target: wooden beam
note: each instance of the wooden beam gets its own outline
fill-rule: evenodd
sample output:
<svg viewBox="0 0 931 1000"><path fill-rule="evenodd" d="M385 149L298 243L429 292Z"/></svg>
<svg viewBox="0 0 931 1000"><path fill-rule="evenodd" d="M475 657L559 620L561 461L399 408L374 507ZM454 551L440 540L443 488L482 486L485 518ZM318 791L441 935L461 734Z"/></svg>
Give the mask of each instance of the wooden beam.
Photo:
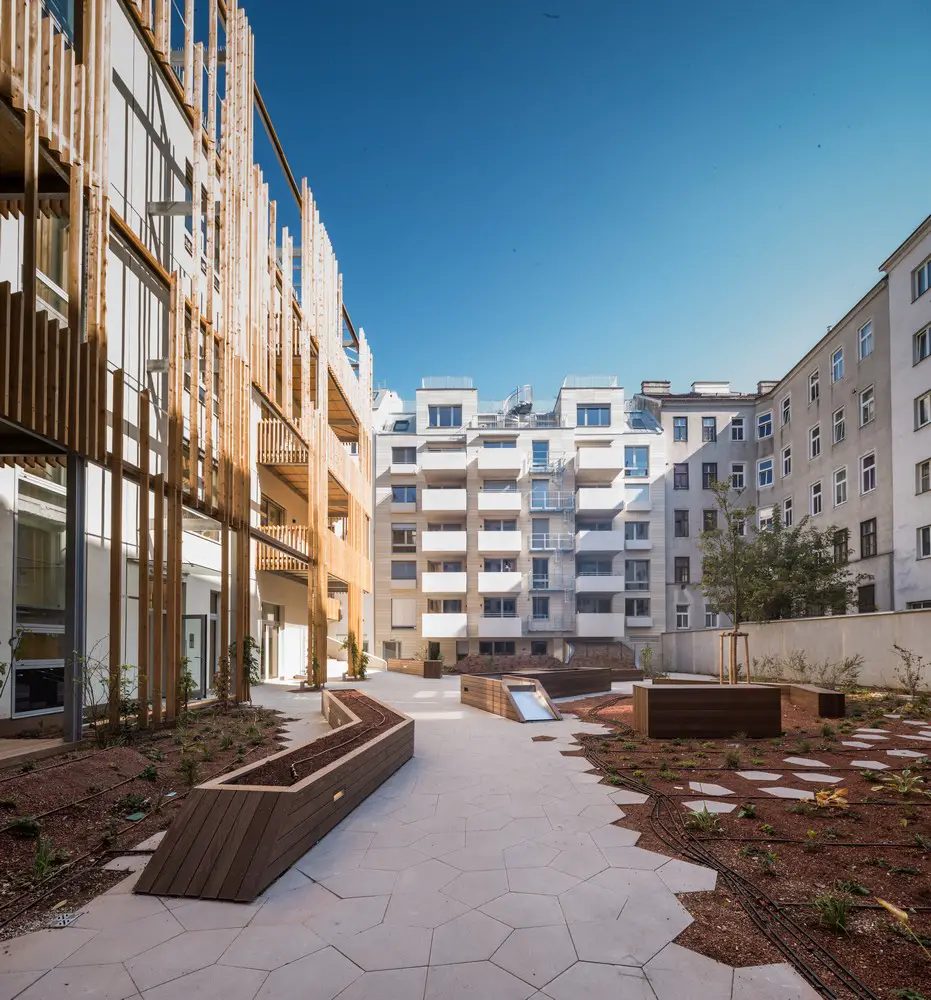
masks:
<svg viewBox="0 0 931 1000"><path fill-rule="evenodd" d="M109 727L113 732L119 729L120 719L122 648L123 543L123 476L124 372L119 368L113 374L112 444L109 467L111 476L110 503L110 578L109 607L109 646L108 661L109 671L108 716Z"/></svg>
<svg viewBox="0 0 931 1000"><path fill-rule="evenodd" d="M137 657L138 671L138 723L140 730L148 727L149 715L148 711L150 668L150 632L149 628L150 608L150 565L149 542L150 516L149 496L150 488L150 392L146 389L139 394L139 449L138 564L138 621L137 625L138 643Z"/></svg>

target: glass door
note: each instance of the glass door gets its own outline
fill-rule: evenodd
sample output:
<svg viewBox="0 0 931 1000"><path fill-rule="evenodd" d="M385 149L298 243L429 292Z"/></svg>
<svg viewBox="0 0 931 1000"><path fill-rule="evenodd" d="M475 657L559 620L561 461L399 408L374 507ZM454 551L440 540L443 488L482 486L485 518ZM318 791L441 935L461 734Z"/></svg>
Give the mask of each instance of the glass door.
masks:
<svg viewBox="0 0 931 1000"><path fill-rule="evenodd" d="M204 697L207 689L206 628L206 615L185 615L183 619L183 647L182 656L187 659L187 667L195 681L196 687L193 697Z"/></svg>

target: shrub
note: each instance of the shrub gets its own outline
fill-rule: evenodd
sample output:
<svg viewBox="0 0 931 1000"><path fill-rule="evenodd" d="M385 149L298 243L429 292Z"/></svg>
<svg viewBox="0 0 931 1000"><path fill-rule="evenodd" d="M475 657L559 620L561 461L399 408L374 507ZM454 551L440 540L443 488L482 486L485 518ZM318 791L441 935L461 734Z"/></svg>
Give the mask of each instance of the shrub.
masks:
<svg viewBox="0 0 931 1000"><path fill-rule="evenodd" d="M724 832L719 818L716 814L709 811L706 806L699 810L693 810L686 814L684 821L686 829L708 834L719 834Z"/></svg>
<svg viewBox="0 0 931 1000"><path fill-rule="evenodd" d="M36 842L33 869L33 876L37 879L42 878L49 873L51 869L63 863L69 855L67 850L54 847L49 837L40 834Z"/></svg>
<svg viewBox="0 0 931 1000"><path fill-rule="evenodd" d="M737 814L737 818L742 819L749 819L756 818L756 805L752 803L745 803L740 808Z"/></svg>
<svg viewBox="0 0 931 1000"><path fill-rule="evenodd" d="M149 763L139 774L140 779L155 782L158 777L158 772L154 764Z"/></svg>
<svg viewBox="0 0 931 1000"><path fill-rule="evenodd" d="M901 661L894 668L893 673L898 683L914 700L924 686L924 673L927 665L923 657L907 648L894 643L893 648Z"/></svg>
<svg viewBox="0 0 931 1000"><path fill-rule="evenodd" d="M35 817L30 815L17 818L10 822L6 828L9 833L15 837L23 839L34 839L40 836L41 830L41 824Z"/></svg>
<svg viewBox="0 0 931 1000"><path fill-rule="evenodd" d="M851 904L847 897L830 893L826 893L816 898L814 902L819 914L819 924L825 927L834 933L847 935Z"/></svg>
<svg viewBox="0 0 931 1000"><path fill-rule="evenodd" d="M178 770L189 787L193 787L197 783L199 771L199 763L195 758L183 755L178 766Z"/></svg>
<svg viewBox="0 0 931 1000"><path fill-rule="evenodd" d="M740 751L737 749L730 749L725 752L724 761L724 766L731 769L736 769L740 767L742 759Z"/></svg>

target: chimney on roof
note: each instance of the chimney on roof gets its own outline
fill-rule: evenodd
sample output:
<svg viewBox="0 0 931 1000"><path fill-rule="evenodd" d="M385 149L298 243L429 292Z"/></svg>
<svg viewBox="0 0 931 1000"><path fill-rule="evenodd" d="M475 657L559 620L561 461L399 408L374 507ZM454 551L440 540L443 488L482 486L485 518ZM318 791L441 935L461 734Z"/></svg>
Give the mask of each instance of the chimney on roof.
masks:
<svg viewBox="0 0 931 1000"><path fill-rule="evenodd" d="M774 380L772 381L759 381L757 384L757 395L763 395L771 391L778 385L778 380Z"/></svg>
<svg viewBox="0 0 931 1000"><path fill-rule="evenodd" d="M693 394L702 395L729 395L731 391L730 383L723 381L698 381L692 383L691 390Z"/></svg>
<svg viewBox="0 0 931 1000"><path fill-rule="evenodd" d="M671 381L657 380L659 381L641 381L641 393L644 395L659 396L669 395L671 392Z"/></svg>

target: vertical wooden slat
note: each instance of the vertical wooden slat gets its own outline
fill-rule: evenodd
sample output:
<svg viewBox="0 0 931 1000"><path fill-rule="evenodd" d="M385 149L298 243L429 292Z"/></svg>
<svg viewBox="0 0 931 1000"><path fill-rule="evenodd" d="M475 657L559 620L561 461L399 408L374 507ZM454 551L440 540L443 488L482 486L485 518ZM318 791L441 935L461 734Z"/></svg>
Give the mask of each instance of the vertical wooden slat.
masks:
<svg viewBox="0 0 931 1000"><path fill-rule="evenodd" d="M151 680L152 692L152 717L153 725L158 726L162 719L162 713L164 658L163 638L164 634L164 606L165 512L165 473L159 472L154 479L153 562L153 589L152 593L153 621Z"/></svg>
<svg viewBox="0 0 931 1000"><path fill-rule="evenodd" d="M113 373L112 442L110 464L111 483L110 498L110 568L109 591L109 676L108 719L111 730L118 730L120 722L120 690L122 658L122 610L123 580L122 574L123 552L123 486L124 464L123 434L124 420L124 371L118 370Z"/></svg>
<svg viewBox="0 0 931 1000"><path fill-rule="evenodd" d="M150 518L149 502L150 480L150 390L144 389L139 396L139 489L138 558L138 622L137 626L138 642L137 660L138 668L138 724L141 729L147 729L150 668L150 587L149 583L150 571L149 542Z"/></svg>
<svg viewBox="0 0 931 1000"><path fill-rule="evenodd" d="M25 116L25 159L24 163L25 187L23 222L22 288L23 294L24 346L23 366L20 370L23 386L24 411L20 414L22 420L28 427L35 427L35 413L34 409L36 373L35 366L35 348L37 285L38 191L39 141L38 119L34 109L28 109Z"/></svg>

